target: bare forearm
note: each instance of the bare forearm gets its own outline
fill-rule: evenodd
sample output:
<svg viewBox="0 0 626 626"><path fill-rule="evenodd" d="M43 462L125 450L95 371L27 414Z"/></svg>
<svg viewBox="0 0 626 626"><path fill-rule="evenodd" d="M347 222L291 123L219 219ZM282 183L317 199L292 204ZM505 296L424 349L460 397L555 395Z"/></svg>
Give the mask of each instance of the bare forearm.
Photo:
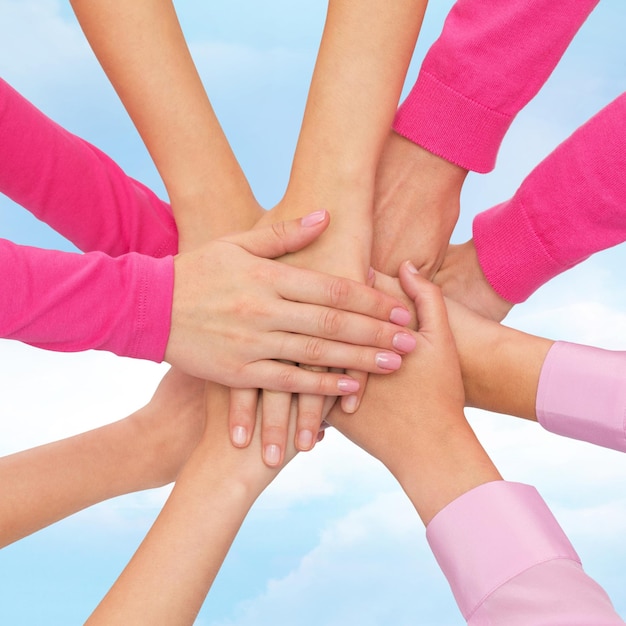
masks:
<svg viewBox="0 0 626 626"><path fill-rule="evenodd" d="M126 493L155 486L154 478L150 476L150 466L136 443L139 436L144 436L131 424L125 420L74 437L1 458L0 465L0 546L4 546L98 502Z"/></svg>
<svg viewBox="0 0 626 626"><path fill-rule="evenodd" d="M452 301L447 301L450 322L458 349L466 397L466 405L529 419L536 420L536 395L542 366L553 341L521 332L487 319Z"/></svg>
<svg viewBox="0 0 626 626"><path fill-rule="evenodd" d="M296 187L302 174L316 183L315 188L323 188L329 179L342 183L371 185L380 153L394 114L404 79L420 28L426 2L422 0L407 0L391 3L381 0L330 0L327 20L315 69L295 158L290 188Z"/></svg>
<svg viewBox="0 0 626 626"><path fill-rule="evenodd" d="M127 567L87 623L94 624L129 623L150 626L157 624L193 624L197 614L238 530L254 499L246 490L234 488L232 482L216 474L218 468L210 466L210 457L202 458L200 448L184 468L164 509Z"/></svg>
<svg viewBox="0 0 626 626"><path fill-rule="evenodd" d="M189 52L172 3L168 0L139 0L131 2L102 0L72 0L72 6L95 53L138 129L164 181L171 199L182 242L193 246L199 233L211 233L214 227L221 227L217 236L251 225L256 216L251 214L245 223L234 217L255 204L250 188L215 115Z"/></svg>

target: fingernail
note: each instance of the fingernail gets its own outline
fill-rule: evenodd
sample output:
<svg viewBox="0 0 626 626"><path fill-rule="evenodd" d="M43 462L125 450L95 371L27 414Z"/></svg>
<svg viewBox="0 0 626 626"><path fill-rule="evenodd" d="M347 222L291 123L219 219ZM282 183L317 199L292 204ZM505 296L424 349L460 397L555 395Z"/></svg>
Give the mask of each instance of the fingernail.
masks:
<svg viewBox="0 0 626 626"><path fill-rule="evenodd" d="M398 325L405 326L410 322L411 316L408 310L402 307L396 307L392 309L389 317L390 321Z"/></svg>
<svg viewBox="0 0 626 626"><path fill-rule="evenodd" d="M310 450L313 446L314 440L314 433L308 430L303 430L298 433L297 442L297 446L299 450L304 451Z"/></svg>
<svg viewBox="0 0 626 626"><path fill-rule="evenodd" d="M372 281L375 277L375 272L372 266L369 267L368 276L368 281Z"/></svg>
<svg viewBox="0 0 626 626"><path fill-rule="evenodd" d="M246 444L247 438L247 433L246 429L242 426L237 426L233 428L232 435L232 440L235 445L242 446Z"/></svg>
<svg viewBox="0 0 626 626"><path fill-rule="evenodd" d="M401 366L402 360L400 356L394 353L377 353L375 360L376 364L379 368L389 370L397 370Z"/></svg>
<svg viewBox="0 0 626 626"><path fill-rule="evenodd" d="M278 465L280 460L280 447L275 444L270 444L265 447L264 452L264 460L267 465L274 466Z"/></svg>
<svg viewBox="0 0 626 626"><path fill-rule="evenodd" d="M320 210L311 213L301 218L301 225L304 227L311 227L323 222L326 216L326 210Z"/></svg>
<svg viewBox="0 0 626 626"><path fill-rule="evenodd" d="M358 401L358 397L354 395L350 395L342 398L342 408L344 412L351 414L355 412L357 408Z"/></svg>
<svg viewBox="0 0 626 626"><path fill-rule="evenodd" d="M393 338L392 343L394 347L398 350L402 352L407 353L411 352L416 346L416 340L412 334L406 333L396 333Z"/></svg>
<svg viewBox="0 0 626 626"><path fill-rule="evenodd" d="M350 393L355 393L359 388L359 384L356 380L345 378L343 378L338 381L337 385L339 390L343 392Z"/></svg>
<svg viewBox="0 0 626 626"><path fill-rule="evenodd" d="M409 271L410 272L414 274L419 274L419 272L413 263L410 260L406 262L406 266Z"/></svg>

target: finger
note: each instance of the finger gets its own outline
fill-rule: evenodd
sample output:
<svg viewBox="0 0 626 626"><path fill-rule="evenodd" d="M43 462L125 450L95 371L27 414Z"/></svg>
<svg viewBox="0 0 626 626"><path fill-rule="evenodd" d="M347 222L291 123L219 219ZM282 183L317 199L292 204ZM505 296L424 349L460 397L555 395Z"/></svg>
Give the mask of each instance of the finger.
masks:
<svg viewBox="0 0 626 626"><path fill-rule="evenodd" d="M248 446L254 432L258 399L258 389L236 389L232 388L230 392L229 417L229 431L232 444L236 447L243 448Z"/></svg>
<svg viewBox="0 0 626 626"><path fill-rule="evenodd" d="M297 426L295 440L296 448L300 451L306 451L310 450L314 447L323 417L323 410L326 397L324 396L307 394L299 394L298 401ZM321 368L313 366L301 365L299 367L313 371L326 371L326 368Z"/></svg>
<svg viewBox="0 0 626 626"><path fill-rule="evenodd" d="M414 300L415 304L419 331L424 332L431 331L436 332L448 327L446 306L440 288L435 285L420 275L414 265L410 261L406 261L400 267L399 276L402 287L410 298Z"/></svg>
<svg viewBox="0 0 626 626"><path fill-rule="evenodd" d="M268 467L278 467L283 463L285 451L288 439L289 418L293 396L289 393L285 393L262 390L262 416L261 439L263 460Z"/></svg>
<svg viewBox="0 0 626 626"><path fill-rule="evenodd" d="M323 210L311 213L299 219L274 223L268 226L223 238L238 245L250 253L260 257L269 258L276 258L292 252L298 251L314 241L328 226L330 219L328 212Z"/></svg>
<svg viewBox="0 0 626 626"><path fill-rule="evenodd" d="M320 305L364 315L403 326L410 322L410 313L401 300L359 282L306 269L283 265L277 265L273 278L276 290L281 297L290 301Z"/></svg>
<svg viewBox="0 0 626 626"><path fill-rule="evenodd" d="M273 314L269 321L276 324L276 330L333 340L361 346L370 346L389 349L405 354L411 352L415 346L412 335L399 326L390 322L377 320L364 315L311 304L305 304L282 301L272 308Z"/></svg>
<svg viewBox="0 0 626 626"><path fill-rule="evenodd" d="M374 373L387 373L399 369L402 363L402 356L394 351L354 345L291 333L282 333L276 353L269 355L274 358L289 361L294 361L302 364L359 370Z"/></svg>
<svg viewBox="0 0 626 626"><path fill-rule="evenodd" d="M345 374L358 381L360 386L358 391L354 394L347 396L341 397L341 407L344 412L350 414L355 413L359 407L366 388L368 375L366 372L361 372L353 370L348 370Z"/></svg>

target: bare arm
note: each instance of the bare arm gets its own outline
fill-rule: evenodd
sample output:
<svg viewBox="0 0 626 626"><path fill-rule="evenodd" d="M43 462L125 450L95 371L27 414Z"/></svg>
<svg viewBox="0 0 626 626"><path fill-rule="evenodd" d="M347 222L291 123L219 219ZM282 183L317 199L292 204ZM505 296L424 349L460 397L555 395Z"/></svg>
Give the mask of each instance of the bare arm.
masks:
<svg viewBox="0 0 626 626"><path fill-rule="evenodd" d="M72 514L104 500L131 492L157 487L173 481L200 438L204 423L204 382L171 369L163 379L149 404L121 421L66 439L0 458L0 546L5 546Z"/></svg>
<svg viewBox="0 0 626 626"><path fill-rule="evenodd" d="M207 424L202 440L183 469L164 508L129 564L87 623L92 624L129 623L140 625L169 624L192 624L240 526L256 498L278 473L279 469L269 469L261 460L259 428L255 433L250 446L244 449L231 447L225 416L228 410L228 389L207 385ZM286 460L291 459L295 451L292 446L286 453Z"/></svg>
<svg viewBox="0 0 626 626"><path fill-rule="evenodd" d="M95 53L129 113L148 149L167 188L179 231L181 250L193 248L217 236L250 227L260 215L260 209L215 115L189 52L172 3L168 0L139 0L131 2L120 0L72 0L72 6Z"/></svg>

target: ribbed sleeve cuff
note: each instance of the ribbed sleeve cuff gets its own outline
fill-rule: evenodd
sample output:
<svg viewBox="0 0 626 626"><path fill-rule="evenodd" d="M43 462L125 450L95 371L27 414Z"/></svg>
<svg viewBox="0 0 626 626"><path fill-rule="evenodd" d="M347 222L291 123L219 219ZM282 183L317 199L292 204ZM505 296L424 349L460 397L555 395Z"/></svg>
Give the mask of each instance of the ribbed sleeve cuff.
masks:
<svg viewBox="0 0 626 626"><path fill-rule="evenodd" d="M145 255L131 254L134 266L136 303L134 310L134 320L128 324L133 333L126 338L125 345L121 350L111 350L117 353L134 358L139 358L162 363L170 331L174 278L173 257L154 258Z"/></svg>
<svg viewBox="0 0 626 626"><path fill-rule="evenodd" d="M517 197L476 215L473 224L473 239L480 266L485 276L492 287L503 299L516 304L524 301L541 286L549 280L566 269L549 255L543 246L532 225L522 204Z"/></svg>
<svg viewBox="0 0 626 626"><path fill-rule="evenodd" d="M503 584L535 565L556 559L567 559L580 563L578 556L560 526L539 494L533 487L524 484L498 481L484 484L459 497L436 515L427 527L427 538L435 556L450 585L461 612L467 620L487 598Z"/></svg>
<svg viewBox="0 0 626 626"><path fill-rule="evenodd" d="M597 348L564 342L556 342L547 354L539 379L536 403L537 418L541 425L550 432L620 451L626 452L626 352L609 351Z"/></svg>
<svg viewBox="0 0 626 626"><path fill-rule="evenodd" d="M502 141L514 118L488 108L456 91L425 71L421 71L413 88L398 110L393 125L394 131L431 152L465 169L481 173L490 172L495 166L496 157Z"/></svg>

